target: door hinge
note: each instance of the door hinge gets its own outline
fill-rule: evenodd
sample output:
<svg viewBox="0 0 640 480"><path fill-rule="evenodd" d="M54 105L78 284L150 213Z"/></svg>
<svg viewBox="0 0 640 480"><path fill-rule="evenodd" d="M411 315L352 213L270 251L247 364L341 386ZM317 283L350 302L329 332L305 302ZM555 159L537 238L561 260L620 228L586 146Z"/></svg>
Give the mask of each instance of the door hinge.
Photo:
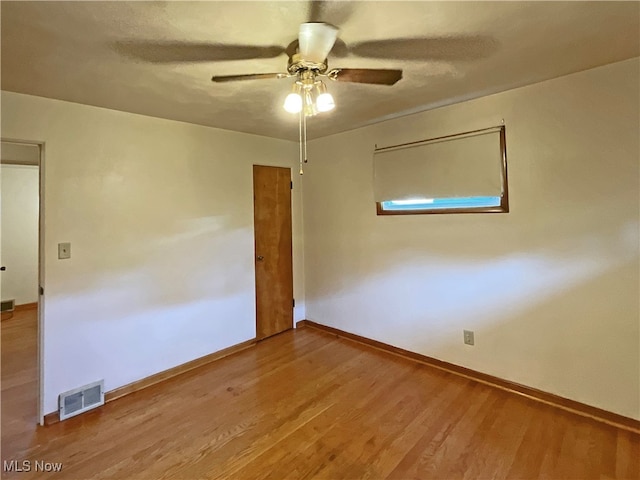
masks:
<svg viewBox="0 0 640 480"><path fill-rule="evenodd" d="M293 183L291 180L290 185L290 189L293 189Z"/></svg>
<svg viewBox="0 0 640 480"><path fill-rule="evenodd" d="M44 295L44 288L41 286L39 286L39 293L40 295Z"/></svg>
<svg viewBox="0 0 640 480"><path fill-rule="evenodd" d="M292 301L292 305L295 309L295 299L293 299Z"/></svg>

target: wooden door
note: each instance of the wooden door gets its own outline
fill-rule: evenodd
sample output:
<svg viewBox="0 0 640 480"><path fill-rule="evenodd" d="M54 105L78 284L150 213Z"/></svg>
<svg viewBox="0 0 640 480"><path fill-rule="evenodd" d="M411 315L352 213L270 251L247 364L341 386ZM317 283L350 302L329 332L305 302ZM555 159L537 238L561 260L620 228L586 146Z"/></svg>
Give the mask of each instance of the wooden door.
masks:
<svg viewBox="0 0 640 480"><path fill-rule="evenodd" d="M254 194L255 273L256 283L256 336L258 340L280 333L293 327L293 283L292 260L291 186L291 172L289 168L253 165Z"/></svg>

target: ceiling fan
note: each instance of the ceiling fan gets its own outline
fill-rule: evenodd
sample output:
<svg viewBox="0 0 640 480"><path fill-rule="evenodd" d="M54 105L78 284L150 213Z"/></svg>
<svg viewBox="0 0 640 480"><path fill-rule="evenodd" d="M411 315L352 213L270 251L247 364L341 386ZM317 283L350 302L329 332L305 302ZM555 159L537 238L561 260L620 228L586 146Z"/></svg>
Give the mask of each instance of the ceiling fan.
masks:
<svg viewBox="0 0 640 480"><path fill-rule="evenodd" d="M286 97L283 108L288 112L300 114L300 175L303 171L302 164L307 162L306 147L306 118L335 109L335 103L332 96L327 90L323 77L335 81L383 85L393 85L402 78L402 70L394 69L353 69L337 68L329 69L327 58L337 40L339 29L331 24L320 22L301 23L297 42L293 42L287 50L289 57L286 73L264 73L237 75L213 76L211 80L218 83L246 80L296 78L291 93Z"/></svg>
<svg viewBox="0 0 640 480"><path fill-rule="evenodd" d="M339 29L331 24L320 22L301 23L298 41L293 43L287 50L289 54L289 59L286 73L267 73L240 75L216 76L211 77L213 82L228 82L233 81L297 77L292 93L285 100L284 109L291 113L298 113L302 110L305 116L312 116L319 112L328 111L334 108L335 104L331 95L326 89L322 77L337 81L386 85L393 85L402 78L402 70L382 69L346 69L340 68L328 69L327 57L336 42Z"/></svg>

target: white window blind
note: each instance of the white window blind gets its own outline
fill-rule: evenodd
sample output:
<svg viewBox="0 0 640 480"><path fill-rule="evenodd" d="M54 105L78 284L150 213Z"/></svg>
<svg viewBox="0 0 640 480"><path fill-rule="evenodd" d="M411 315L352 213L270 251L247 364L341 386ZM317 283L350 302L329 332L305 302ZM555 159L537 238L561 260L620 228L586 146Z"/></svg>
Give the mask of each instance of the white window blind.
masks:
<svg viewBox="0 0 640 480"><path fill-rule="evenodd" d="M501 146L501 133L504 127L498 127L490 129L468 133L401 146L379 149L374 152L374 193L376 202L417 198L430 198L489 197L500 196L503 192L503 154Z"/></svg>

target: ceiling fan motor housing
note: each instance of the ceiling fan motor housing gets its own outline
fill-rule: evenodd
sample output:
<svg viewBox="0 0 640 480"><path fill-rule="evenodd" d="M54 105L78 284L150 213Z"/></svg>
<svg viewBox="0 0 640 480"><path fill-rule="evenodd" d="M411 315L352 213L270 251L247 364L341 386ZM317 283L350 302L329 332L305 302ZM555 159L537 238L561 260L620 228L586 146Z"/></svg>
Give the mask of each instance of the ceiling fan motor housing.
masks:
<svg viewBox="0 0 640 480"><path fill-rule="evenodd" d="M310 71L316 74L324 74L327 70L327 60L325 59L323 63L317 63L308 61L304 59L300 53L295 53L289 60L287 70L291 75L298 75L302 72L306 71Z"/></svg>

